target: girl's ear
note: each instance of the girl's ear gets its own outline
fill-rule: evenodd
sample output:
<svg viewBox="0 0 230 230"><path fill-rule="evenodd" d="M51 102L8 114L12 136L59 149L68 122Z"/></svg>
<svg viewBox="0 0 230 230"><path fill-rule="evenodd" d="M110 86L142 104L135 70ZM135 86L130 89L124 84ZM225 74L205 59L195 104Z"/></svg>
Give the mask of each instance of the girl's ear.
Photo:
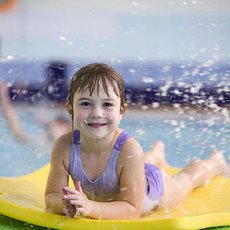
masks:
<svg viewBox="0 0 230 230"><path fill-rule="evenodd" d="M122 108L121 106L120 113L123 114L124 114L128 106L128 104L126 102Z"/></svg>
<svg viewBox="0 0 230 230"><path fill-rule="evenodd" d="M68 104L67 105L67 110L69 113L71 117L71 120L73 120L73 109L72 105Z"/></svg>

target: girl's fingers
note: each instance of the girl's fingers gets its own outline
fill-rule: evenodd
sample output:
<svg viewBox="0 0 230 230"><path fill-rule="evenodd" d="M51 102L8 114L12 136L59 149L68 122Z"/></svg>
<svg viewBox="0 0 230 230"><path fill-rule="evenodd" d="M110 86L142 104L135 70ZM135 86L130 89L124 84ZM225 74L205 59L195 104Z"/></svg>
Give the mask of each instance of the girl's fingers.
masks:
<svg viewBox="0 0 230 230"><path fill-rule="evenodd" d="M64 195L67 195L68 194L66 190L63 188L62 187L62 191Z"/></svg>
<svg viewBox="0 0 230 230"><path fill-rule="evenodd" d="M73 211L67 208L66 212L65 213L68 218L73 217L75 214L76 212L78 215L82 215L85 216L86 214L87 202L87 198L82 190L81 186L80 181L77 181L75 185L75 189L68 187L64 187L63 190L63 201L68 203L65 203L71 205L76 208L75 209L74 213L71 212Z"/></svg>
<svg viewBox="0 0 230 230"><path fill-rule="evenodd" d="M80 198L79 195L81 194L67 194L69 195L64 195L63 198L65 200L75 200Z"/></svg>
<svg viewBox="0 0 230 230"><path fill-rule="evenodd" d="M80 200L70 200L70 204L77 206L78 208L81 207L82 207L82 201Z"/></svg>
<svg viewBox="0 0 230 230"><path fill-rule="evenodd" d="M76 190L82 193L83 192L81 186L81 182L79 181L77 181L75 185Z"/></svg>
<svg viewBox="0 0 230 230"><path fill-rule="evenodd" d="M73 216L71 212L66 208L64 208L63 211L67 218L71 218Z"/></svg>
<svg viewBox="0 0 230 230"><path fill-rule="evenodd" d="M63 190L63 192L67 192L68 194L68 192L74 194L78 193L78 191L72 188L68 187L64 187Z"/></svg>

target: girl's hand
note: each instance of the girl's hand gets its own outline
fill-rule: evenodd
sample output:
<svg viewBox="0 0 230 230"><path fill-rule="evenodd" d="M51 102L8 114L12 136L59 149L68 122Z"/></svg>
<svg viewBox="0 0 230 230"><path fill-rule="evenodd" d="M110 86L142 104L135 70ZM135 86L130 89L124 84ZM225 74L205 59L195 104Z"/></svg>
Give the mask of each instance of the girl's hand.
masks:
<svg viewBox="0 0 230 230"><path fill-rule="evenodd" d="M77 213L82 216L87 216L89 215L92 208L91 206L92 206L90 201L83 192L80 183L80 181L77 181L75 187L77 189L73 189L68 187L64 187L63 189L65 192L63 198L65 203L66 201L67 205L67 207L66 205L68 211L67 214L70 213L70 214L74 213L72 211L75 211L74 214ZM76 209L74 210L73 210L73 206Z"/></svg>
<svg viewBox="0 0 230 230"><path fill-rule="evenodd" d="M67 199L66 201L63 197L63 202L64 206L63 211L67 218L71 218L75 215L76 211L76 206L72 205ZM67 193L66 191L63 187L63 192L64 196L68 195L68 191Z"/></svg>

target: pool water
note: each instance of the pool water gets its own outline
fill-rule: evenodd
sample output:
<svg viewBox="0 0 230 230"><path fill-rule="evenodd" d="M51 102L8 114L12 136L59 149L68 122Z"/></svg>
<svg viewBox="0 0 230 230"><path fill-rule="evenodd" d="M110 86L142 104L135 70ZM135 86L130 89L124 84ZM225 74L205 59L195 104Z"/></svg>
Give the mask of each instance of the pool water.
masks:
<svg viewBox="0 0 230 230"><path fill-rule="evenodd" d="M137 110L129 109L121 122L120 127L126 131L139 141L144 151L148 151L151 147L152 143L157 140L162 140L165 144L165 154L168 162L173 166L182 167L190 160L198 157L203 158L207 157L210 152L215 148L223 151L229 163L230 160L229 154L230 138L230 119L229 112L225 107L216 111L198 111L186 108L179 108L147 109L145 107ZM0 152L1 156L0 167L0 176L17 176L32 172L42 166L49 162L52 143L45 142L41 137L44 136L44 128L39 124L35 118L35 114L39 113L51 118L58 113L63 113L67 115L67 112L53 109L49 106L16 106L16 111L25 130L31 137L31 144L23 144L16 140L9 130L6 121L0 111Z"/></svg>

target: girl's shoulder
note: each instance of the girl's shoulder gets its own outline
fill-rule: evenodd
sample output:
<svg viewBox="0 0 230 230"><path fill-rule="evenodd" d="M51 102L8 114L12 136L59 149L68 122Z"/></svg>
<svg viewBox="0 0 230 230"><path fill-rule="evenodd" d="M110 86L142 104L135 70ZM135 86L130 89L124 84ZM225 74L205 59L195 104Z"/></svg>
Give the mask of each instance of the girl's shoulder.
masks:
<svg viewBox="0 0 230 230"><path fill-rule="evenodd" d="M139 143L136 139L131 136L129 136L123 146L120 153L121 158L127 159L127 157L129 158L134 157L135 159L135 157L139 158L141 155L142 157L143 151Z"/></svg>
<svg viewBox="0 0 230 230"><path fill-rule="evenodd" d="M58 145L58 147L63 147L61 146L65 147L70 145L72 141L72 137L73 135L71 130L70 132L66 132L68 133L62 135L55 141L55 145Z"/></svg>
<svg viewBox="0 0 230 230"><path fill-rule="evenodd" d="M68 154L69 152L70 147L72 142L72 132L73 131L69 132L61 136L56 140L55 141L53 147L53 151L52 151L55 155L59 155L59 154L63 155L64 154Z"/></svg>
<svg viewBox="0 0 230 230"><path fill-rule="evenodd" d="M130 136L125 143L122 149L122 150L137 153L141 153L139 152L143 153L142 149L139 143L136 139L131 136Z"/></svg>
<svg viewBox="0 0 230 230"><path fill-rule="evenodd" d="M116 130L118 135L116 136L118 136L123 133L126 133L128 137L126 141L123 146L122 150L130 149L134 149L138 150L137 149L142 151L141 147L138 141L128 133L125 131L119 128Z"/></svg>

